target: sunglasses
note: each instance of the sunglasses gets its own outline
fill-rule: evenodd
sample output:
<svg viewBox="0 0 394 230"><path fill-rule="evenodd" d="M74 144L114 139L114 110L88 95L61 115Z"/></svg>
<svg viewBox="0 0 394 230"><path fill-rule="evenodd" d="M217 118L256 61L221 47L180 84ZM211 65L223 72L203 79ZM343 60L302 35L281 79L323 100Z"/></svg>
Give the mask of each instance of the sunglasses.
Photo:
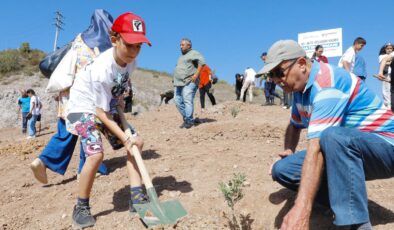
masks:
<svg viewBox="0 0 394 230"><path fill-rule="evenodd" d="M292 66L296 63L298 59L294 59L292 63L285 68L283 68L279 66L276 68L275 68L268 73L269 76L273 78L278 78L280 79L284 77L285 76L284 72L289 69L291 69Z"/></svg>

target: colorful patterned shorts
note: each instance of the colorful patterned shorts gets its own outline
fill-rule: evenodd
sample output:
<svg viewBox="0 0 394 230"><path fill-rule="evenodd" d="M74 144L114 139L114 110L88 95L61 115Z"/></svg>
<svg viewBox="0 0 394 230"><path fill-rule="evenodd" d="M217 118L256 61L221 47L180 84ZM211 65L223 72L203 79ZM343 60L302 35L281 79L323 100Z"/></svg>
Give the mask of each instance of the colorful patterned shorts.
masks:
<svg viewBox="0 0 394 230"><path fill-rule="evenodd" d="M96 117L94 114L88 113L69 113L66 119L66 127L69 132L75 135L80 136L83 149L84 149L86 157L99 153L103 153L103 146L102 141L99 130L97 130L96 125L96 120L95 122Z"/></svg>

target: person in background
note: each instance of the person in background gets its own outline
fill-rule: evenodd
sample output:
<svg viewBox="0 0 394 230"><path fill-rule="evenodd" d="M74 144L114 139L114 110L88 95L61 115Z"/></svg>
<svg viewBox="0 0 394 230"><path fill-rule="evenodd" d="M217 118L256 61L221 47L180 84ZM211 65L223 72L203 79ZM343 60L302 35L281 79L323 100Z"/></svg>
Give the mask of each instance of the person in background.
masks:
<svg viewBox="0 0 394 230"><path fill-rule="evenodd" d="M27 116L30 110L30 98L27 94L26 90L20 90L21 95L22 96L18 98L18 108L17 115L18 113L18 118L22 117L22 133L25 134L27 129L27 123L28 121Z"/></svg>
<svg viewBox="0 0 394 230"><path fill-rule="evenodd" d="M204 57L201 54L201 53L193 49L191 40L187 38L182 38L180 45L181 51L181 55L178 59L173 78L173 84L175 88L174 92L175 94L175 103L177 108L183 119L183 124L179 127L188 129L192 127L198 122L193 118L194 108L194 99L199 83L199 79L201 70L205 63Z"/></svg>
<svg viewBox="0 0 394 230"><path fill-rule="evenodd" d="M361 51L366 44L366 40L365 39L361 37L357 37L354 41L352 46L348 48L341 58L340 59L338 65L339 67L343 68L349 72L353 73L354 68L356 59L356 54Z"/></svg>
<svg viewBox="0 0 394 230"><path fill-rule="evenodd" d="M387 43L380 49L379 54L379 62L381 65L383 61L384 62L383 66L382 75L377 78L382 81L382 91L383 99L385 106L391 108L391 77L392 67L391 69L392 58L388 59L384 59L390 56L391 53L393 53L394 46L390 43Z"/></svg>
<svg viewBox="0 0 394 230"><path fill-rule="evenodd" d="M244 76L243 83L241 91L241 95L242 99L246 94L246 91L249 91L249 102L251 103L253 100L253 91L255 84L255 77L256 73L255 70L250 67L247 67L245 70Z"/></svg>
<svg viewBox="0 0 394 230"><path fill-rule="evenodd" d="M276 85L272 80L271 78L272 83L269 90L270 98L270 104L272 105L276 104L274 103L274 99L275 97L279 98L280 102L280 104L283 104L283 100L280 96L276 91Z"/></svg>
<svg viewBox="0 0 394 230"><path fill-rule="evenodd" d="M200 74L200 78L199 89L200 97L201 111L203 112L205 108L205 94L207 94L213 106L216 105L216 101L214 96L212 92L211 93L212 83L212 72L208 65L206 63L201 70Z"/></svg>
<svg viewBox="0 0 394 230"><path fill-rule="evenodd" d="M313 54L311 58L312 62L314 61L328 63L328 60L326 56L322 55L324 50L322 45L317 45L315 48L315 52Z"/></svg>
<svg viewBox="0 0 394 230"><path fill-rule="evenodd" d="M31 139L36 137L36 123L37 119L40 114L40 111L42 107L42 104L39 97L38 97L33 89L28 89L27 92L27 94L30 98L30 110L28 115L27 116L31 115L31 117L28 121L28 127L29 127L28 131L28 135L27 139Z"/></svg>
<svg viewBox="0 0 394 230"><path fill-rule="evenodd" d="M243 81L243 76L240 74L238 72L235 76L235 86L236 100L240 100L241 92Z"/></svg>
<svg viewBox="0 0 394 230"><path fill-rule="evenodd" d="M365 59L358 53L357 52L355 59L355 63L353 71L353 75L354 74L362 80L365 81L366 77L367 77L366 64Z"/></svg>
<svg viewBox="0 0 394 230"><path fill-rule="evenodd" d="M271 103L271 92L272 84L274 84L270 76L267 76L265 81L264 84L264 93L266 101L264 105L271 105L274 103ZM272 98L273 100L273 97Z"/></svg>
<svg viewBox="0 0 394 230"><path fill-rule="evenodd" d="M169 90L160 94L161 99L160 102L159 107L162 103L164 99L165 104L168 104L169 101L174 98L174 90L170 89L172 90Z"/></svg>

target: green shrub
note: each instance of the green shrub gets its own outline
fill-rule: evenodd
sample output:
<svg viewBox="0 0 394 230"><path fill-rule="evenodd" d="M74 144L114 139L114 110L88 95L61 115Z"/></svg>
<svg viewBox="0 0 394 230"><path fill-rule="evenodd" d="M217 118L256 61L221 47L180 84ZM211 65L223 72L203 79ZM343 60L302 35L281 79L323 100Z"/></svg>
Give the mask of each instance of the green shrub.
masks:
<svg viewBox="0 0 394 230"><path fill-rule="evenodd" d="M31 52L30 45L28 42L23 42L20 47L20 52L26 54L26 53L30 53Z"/></svg>
<svg viewBox="0 0 394 230"><path fill-rule="evenodd" d="M17 71L21 69L22 69L21 60L19 53L17 50L8 50L4 52L0 52L0 73L4 74L10 72Z"/></svg>

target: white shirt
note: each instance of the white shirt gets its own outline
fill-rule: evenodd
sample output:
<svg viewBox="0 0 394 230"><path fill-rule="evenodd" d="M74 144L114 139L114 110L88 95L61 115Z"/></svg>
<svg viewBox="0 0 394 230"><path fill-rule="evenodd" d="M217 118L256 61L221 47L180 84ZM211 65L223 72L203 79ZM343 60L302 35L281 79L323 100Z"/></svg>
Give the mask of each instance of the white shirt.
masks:
<svg viewBox="0 0 394 230"><path fill-rule="evenodd" d="M356 52L355 51L353 47L354 46L350 46L342 56L339 61L338 66L342 68L344 67L343 65L343 61L350 63L350 72L354 72L353 71L355 63Z"/></svg>
<svg viewBox="0 0 394 230"><path fill-rule="evenodd" d="M245 79L245 82L254 82L256 78L255 77L256 73L254 69L251 68L247 68L245 71L244 75Z"/></svg>
<svg viewBox="0 0 394 230"><path fill-rule="evenodd" d="M128 64L124 67L119 66L116 62L113 56L113 48L111 48L101 54L77 74L73 85L70 90L70 97L68 105L67 113L77 113L84 112L96 114L96 108L102 108L104 111L109 112L111 99L121 96L128 86L128 80L130 75L136 67L136 60Z"/></svg>
<svg viewBox="0 0 394 230"><path fill-rule="evenodd" d="M33 95L30 100L30 108L33 108L33 103L35 104L35 108L32 111L32 115L39 115L40 113L40 98L37 96L35 96Z"/></svg>
<svg viewBox="0 0 394 230"><path fill-rule="evenodd" d="M393 51L392 53L388 54L379 55L379 63L381 63L381 62L385 57L389 56L393 57L394 56L393 52L394 53ZM390 76L391 72L391 68L389 65L387 71L388 69L388 71L386 75L386 76Z"/></svg>

